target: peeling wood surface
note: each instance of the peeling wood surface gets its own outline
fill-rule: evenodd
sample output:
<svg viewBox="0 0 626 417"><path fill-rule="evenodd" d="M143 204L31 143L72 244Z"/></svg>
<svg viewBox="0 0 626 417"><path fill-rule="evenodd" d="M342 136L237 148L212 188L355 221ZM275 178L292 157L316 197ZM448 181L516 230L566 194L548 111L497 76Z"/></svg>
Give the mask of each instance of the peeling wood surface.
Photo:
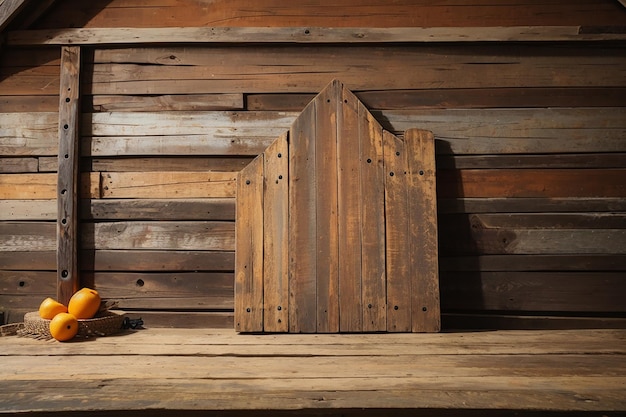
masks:
<svg viewBox="0 0 626 417"><path fill-rule="evenodd" d="M47 343L27 338L5 337L0 339L3 388L0 397L5 411L26 412L44 409L50 412L84 412L98 409L113 413L150 408L159 408L165 415L173 409L198 410L336 410L359 408L391 409L409 415L431 414L435 411L514 410L522 415L533 412L592 412L617 413L626 410L624 369L624 330L525 331L424 334L300 335L236 335L233 330L157 329L148 325L148 329L82 343ZM145 388L132 396L124 395L138 386ZM74 364L71 377L67 373L67 360ZM72 397L57 395L59 389L72 393Z"/></svg>

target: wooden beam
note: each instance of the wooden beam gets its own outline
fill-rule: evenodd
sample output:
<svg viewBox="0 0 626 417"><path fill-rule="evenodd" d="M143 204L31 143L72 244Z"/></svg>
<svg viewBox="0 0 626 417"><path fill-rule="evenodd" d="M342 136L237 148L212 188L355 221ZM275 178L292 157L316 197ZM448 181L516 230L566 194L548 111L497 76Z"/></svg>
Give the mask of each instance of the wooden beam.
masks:
<svg viewBox="0 0 626 417"><path fill-rule="evenodd" d="M195 27L159 28L77 28L18 31L8 32L7 45L12 46L61 45L69 44L86 45L185 43L352 43L443 42L510 41L579 41L622 40L626 39L625 27L611 28L601 28L573 26L517 26L513 27L466 27L462 28L440 27L423 28L413 27L381 28L275 27Z"/></svg>
<svg viewBox="0 0 626 417"><path fill-rule="evenodd" d="M61 60L59 119L59 140L57 196L58 207L57 222L57 300L66 305L70 298L80 285L79 276L78 253L78 177L80 128L79 130L80 109L79 98L81 48L76 46L63 46Z"/></svg>

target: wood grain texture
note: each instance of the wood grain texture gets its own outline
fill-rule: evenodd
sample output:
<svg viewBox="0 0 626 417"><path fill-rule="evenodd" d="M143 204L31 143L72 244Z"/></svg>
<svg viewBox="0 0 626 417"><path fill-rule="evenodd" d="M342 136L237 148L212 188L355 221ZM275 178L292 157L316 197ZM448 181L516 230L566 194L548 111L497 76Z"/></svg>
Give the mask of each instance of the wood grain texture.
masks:
<svg viewBox="0 0 626 417"><path fill-rule="evenodd" d="M263 332L286 332L289 328L289 195L289 142L288 131L281 136L262 153L264 167L263 174L263 208L262 219L258 218L252 219L253 223L262 221L264 230L263 251Z"/></svg>
<svg viewBox="0 0 626 417"><path fill-rule="evenodd" d="M363 331L385 331L387 327L387 298L386 294L387 276L385 269L385 196L383 164L383 129L363 104L359 102L358 110L359 116L358 128L360 169L361 217L361 294L363 314L362 323Z"/></svg>
<svg viewBox="0 0 626 417"><path fill-rule="evenodd" d="M71 296L81 287L78 256L79 240L79 213L78 209L79 193L79 187L80 129L79 124L80 118L81 48L76 46L68 46L61 49L61 63L58 141L59 145L58 152L57 203L57 269L58 277L57 300L66 306Z"/></svg>
<svg viewBox="0 0 626 417"><path fill-rule="evenodd" d="M309 121L315 124L315 142L314 149L315 153L316 197L316 237L317 241L316 264L316 273L317 333L339 332L339 265L340 261L338 246L339 234L338 199L338 142L337 119L341 102L341 96L342 84L336 80L329 84L314 100L315 110L315 120Z"/></svg>
<svg viewBox="0 0 626 417"><path fill-rule="evenodd" d="M347 88L343 88L341 96L342 104L338 109L337 124L337 149L338 181L337 185L338 199L339 237L338 242L339 260L339 302L340 332L359 332L363 330L362 287L362 265L361 206L366 203L361 200L360 190L361 176L360 154L360 145L358 141L359 117L359 101ZM357 153L356 145L359 149Z"/></svg>
<svg viewBox="0 0 626 417"><path fill-rule="evenodd" d="M434 138L432 132L413 129L406 132L405 137L407 179L407 192L410 217L408 239L407 243L409 247L408 254L410 261L412 332L435 332L441 330L440 315L438 262L438 229L436 200L437 200Z"/></svg>
<svg viewBox="0 0 626 417"><path fill-rule="evenodd" d="M626 36L622 33L596 28L584 31L578 26L524 26L502 27L465 27L461 28L443 27L347 28L317 27L284 27L226 27L128 28L71 28L48 30L15 31L8 34L7 41L8 46L61 45L67 44L84 45L111 45L181 43L240 43L244 42L265 43L348 43L452 42L564 41L591 41L624 40Z"/></svg>
<svg viewBox="0 0 626 417"><path fill-rule="evenodd" d="M114 338L100 338L89 343L50 344L43 353L40 342L26 338L1 338L3 354L0 360L5 375L1 401L9 409L20 413L41 409L62 412L91 412L95 408L115 413L140 410L150 407L169 412L182 408L199 412L233 410L268 410L273 413L304 408L317 412L339 411L352 417L378 415L381 409L389 409L401 416L464 413L475 410L494 415L504 409L528 416L539 413L569 412L618 414L624 410L624 330L462 332L433 335L317 335L314 340L293 335L236 335L233 330L205 329L153 329L130 332ZM77 365L72 378L58 379L69 359ZM122 394L137 386L146 388L131 399ZM54 395L59 389L73 393L71 398ZM236 400L245 394L249 399L244 405ZM361 408L373 408L377 413L365 411Z"/></svg>
<svg viewBox="0 0 626 417"><path fill-rule="evenodd" d="M349 47L333 45L257 46L253 48L239 45L206 47L188 47L113 49L103 49L95 53L90 94L161 94L268 93L315 93L321 91L331 79L339 79L353 91L382 90L513 88L623 87L623 58L617 49L608 47L584 48L571 44L558 48L547 44L535 45L472 45L472 56L469 60L462 45L434 46L425 44L409 46L356 45ZM388 68L386 77L380 77L380 67ZM312 59L317 64L313 67L309 66Z"/></svg>
<svg viewBox="0 0 626 417"><path fill-rule="evenodd" d="M409 233L409 210L407 184L405 179L406 157L405 143L387 131L383 131L384 172L385 176L384 184L385 188L385 227L386 233L385 252L386 260L385 264L387 281L386 289L387 299L387 332L408 332L412 330L411 296L412 292L409 264L407 260L407 237Z"/></svg>
<svg viewBox="0 0 626 417"><path fill-rule="evenodd" d="M263 157L259 156L238 175L237 186L237 218L243 223L238 225L236 229L235 288L235 329L240 332L251 332L263 329L263 317L264 249L264 223L259 221L264 216L263 203L263 194L264 183L263 179L264 167Z"/></svg>
<svg viewBox="0 0 626 417"><path fill-rule="evenodd" d="M59 5L40 22L39 27L72 27L65 22L72 22L75 27L195 27L284 27L291 26L316 27L395 27L410 26L421 27L444 26L456 27L479 26L550 25L592 25L607 26L623 24L624 10L616 1L608 0L597 1L581 0L566 4L557 1L549 0L498 3L498 8L490 3L469 3L462 1L449 1L445 3L433 3L426 0L388 3L383 0L375 0L364 4L355 0L343 0L328 7L320 7L315 3L302 3L286 4L277 0L265 0L256 2L252 5L243 0L237 0L208 6L206 2L163 0L147 4L143 2L108 3L104 0L99 0L86 4L76 0L71 0Z"/></svg>
<svg viewBox="0 0 626 417"><path fill-rule="evenodd" d="M313 122L316 117L316 110L315 105L312 101L303 111L293 124L289 132L289 228L290 232L289 243L289 330L293 333L315 333L317 326L317 252L316 173L315 168L317 163L315 150L316 126Z"/></svg>

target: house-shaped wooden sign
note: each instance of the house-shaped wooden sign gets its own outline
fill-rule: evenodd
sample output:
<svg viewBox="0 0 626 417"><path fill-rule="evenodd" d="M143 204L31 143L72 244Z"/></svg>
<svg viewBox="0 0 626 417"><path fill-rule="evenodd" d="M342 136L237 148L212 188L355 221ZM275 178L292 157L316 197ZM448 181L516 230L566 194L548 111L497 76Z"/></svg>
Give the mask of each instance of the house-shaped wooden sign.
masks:
<svg viewBox="0 0 626 417"><path fill-rule="evenodd" d="M284 332L307 333L360 332L431 332L440 330L434 141L431 132L415 129L407 130L401 139L384 130L362 103L338 81L332 81L302 112L290 128L239 174L237 192L235 295L235 328L241 332Z"/></svg>

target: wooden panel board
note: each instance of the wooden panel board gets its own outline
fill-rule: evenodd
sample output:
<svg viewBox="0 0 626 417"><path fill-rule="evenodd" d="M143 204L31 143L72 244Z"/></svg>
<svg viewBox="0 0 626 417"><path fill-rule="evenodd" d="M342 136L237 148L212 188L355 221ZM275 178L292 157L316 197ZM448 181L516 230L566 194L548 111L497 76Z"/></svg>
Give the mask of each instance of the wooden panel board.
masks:
<svg viewBox="0 0 626 417"><path fill-rule="evenodd" d="M310 119L309 123L315 123L315 139L314 150L315 154L316 196L316 229L317 249L316 253L317 309L317 333L334 333L339 331L339 260L338 241L339 237L338 200L337 182L338 178L338 162L337 153L338 141L337 126L338 108L340 104L342 84L335 80L316 97L314 103L316 110L314 121Z"/></svg>
<svg viewBox="0 0 626 417"><path fill-rule="evenodd" d="M360 169L361 175L359 184L361 196L361 234L362 238L361 257L361 294L363 314L362 323L362 331L386 331L387 299L386 292L387 278L385 267L385 195L383 165L383 129L359 100L358 111L359 115L358 132L360 147Z"/></svg>
<svg viewBox="0 0 626 417"><path fill-rule="evenodd" d="M409 215L407 184L404 173L406 168L405 143L387 131L383 131L385 206L386 245L385 246L387 283L386 287L387 301L387 332L408 332L412 330L411 321L411 281L407 252L407 242Z"/></svg>
<svg viewBox="0 0 626 417"><path fill-rule="evenodd" d="M303 111L293 124L289 134L289 228L290 232L289 243L290 260L289 265L289 330L293 333L315 333L317 326L317 269L317 257L316 174L316 156L315 152L316 124L311 122L316 119L316 111L315 104L311 103Z"/></svg>
<svg viewBox="0 0 626 417"><path fill-rule="evenodd" d="M262 153L264 167L263 176L264 185L263 190L263 199L264 203L262 216L264 241L263 241L263 330L267 332L286 332L289 328L289 213L289 163L288 132L286 132ZM261 218L252 218L252 222L260 222Z"/></svg>
<svg viewBox="0 0 626 417"><path fill-rule="evenodd" d="M263 158L259 156L239 174L237 184L237 218L246 223L238 225L236 231L236 242L235 309L235 327L237 331L243 332L258 331L263 328L263 268L264 224L258 220L263 218Z"/></svg>
<svg viewBox="0 0 626 417"><path fill-rule="evenodd" d="M410 129L405 134L405 140L407 167L407 189L410 217L408 238L411 282L412 326L413 332L435 332L440 330L439 280L438 273L438 231L437 226L435 154L434 139L432 132L414 129Z"/></svg>
<svg viewBox="0 0 626 417"><path fill-rule="evenodd" d="M354 139L359 127L358 99L344 87L341 99L344 103L338 108L337 125L338 200L339 236L338 242L339 258L339 304L340 332L357 332L363 329L362 321L363 315L361 277L362 258L361 249L362 245L361 236L361 207L363 203L360 196L361 168L359 159L360 151L356 152Z"/></svg>

